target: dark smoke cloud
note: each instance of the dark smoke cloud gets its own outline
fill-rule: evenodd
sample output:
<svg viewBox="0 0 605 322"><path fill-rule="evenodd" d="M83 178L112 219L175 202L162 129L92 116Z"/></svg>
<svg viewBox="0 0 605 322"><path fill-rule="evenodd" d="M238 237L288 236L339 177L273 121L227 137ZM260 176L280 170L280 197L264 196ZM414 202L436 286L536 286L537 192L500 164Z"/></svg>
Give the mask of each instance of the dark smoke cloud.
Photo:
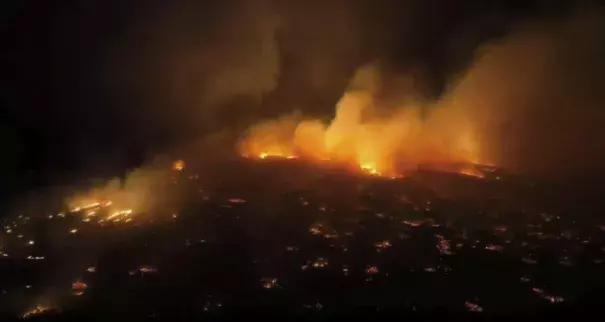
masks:
<svg viewBox="0 0 605 322"><path fill-rule="evenodd" d="M167 10L165 5L149 6L117 49L132 48L134 39L144 39L142 48L129 57L135 61L124 61L123 51L116 51L115 67L122 72L116 80L130 79L126 91L137 89L142 100L139 104L155 129L165 127L167 133L210 132L300 110L308 116L330 117L338 100L359 67L370 62L381 70L377 95L386 101L411 92L421 101L435 101L455 90L479 121L487 152L491 159L516 170L550 171L581 167L597 167L601 164L599 135L603 117L600 107L603 101L599 90L602 86L602 15L593 7L568 3L557 6L542 1L511 2L386 1L334 1L326 2L290 1L238 1L199 3L186 1L175 3ZM413 91L408 88L411 78Z"/></svg>
<svg viewBox="0 0 605 322"><path fill-rule="evenodd" d="M603 18L586 3L545 1L347 0L322 1L284 0L173 1L143 0L65 1L62 5L32 1L13 19L20 19L29 12L32 21L43 21L31 29L26 18L13 26L11 39L20 45L11 49L8 74L15 79L11 108L21 123L31 123L38 136L54 142L45 153L52 159L63 153L76 165L106 158L120 158L123 151L174 145L197 136L300 110L305 114L328 118L334 115L334 106L360 66L372 63L380 69L380 97L387 101L412 79L415 95L428 100L437 100L449 93L454 84L477 66L478 59L491 53L496 46L520 37L517 52L501 55L503 76L495 71L494 81L473 85L485 93L476 112L490 122L482 122L493 157L514 168L556 168L560 165L595 167L601 162L597 152L601 149L599 137L602 117L601 37L597 31ZM571 19L573 7L590 7ZM531 75L525 67L542 66L543 70ZM49 57L37 57L34 52L44 52ZM41 34L34 39L28 35L35 31ZM541 31L518 31L523 28Z"/></svg>
<svg viewBox="0 0 605 322"><path fill-rule="evenodd" d="M168 131L201 129L202 133L221 129L215 123L225 123L226 111L232 102L241 99L252 106L257 105L263 94L271 91L276 87L279 74L279 52L276 38L280 23L280 17L269 1L230 1L226 3L219 1L181 1L173 4L157 3L148 6L138 14L138 18L115 47L108 62L110 72L107 77L119 91L126 93L135 91L140 114L153 128L164 134Z"/></svg>
<svg viewBox="0 0 605 322"><path fill-rule="evenodd" d="M486 88L483 96L492 95L484 101L485 116L491 118L490 126L499 134L488 131L493 137L492 152L501 163L524 170L552 173L602 168L605 164L605 144L602 139L605 122L605 95L601 90L605 84L603 77L605 70L605 17L602 12L579 10L562 23L543 24L524 32L512 40L515 49L502 58L499 71L494 71L492 88ZM477 85L478 89L488 87Z"/></svg>

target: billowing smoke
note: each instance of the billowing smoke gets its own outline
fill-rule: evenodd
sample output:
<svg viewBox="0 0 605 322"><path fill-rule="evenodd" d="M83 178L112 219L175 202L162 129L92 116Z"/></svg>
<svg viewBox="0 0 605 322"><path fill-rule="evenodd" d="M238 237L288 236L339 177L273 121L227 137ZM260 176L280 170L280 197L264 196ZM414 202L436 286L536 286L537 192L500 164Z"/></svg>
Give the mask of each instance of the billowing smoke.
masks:
<svg viewBox="0 0 605 322"><path fill-rule="evenodd" d="M605 25L602 13L585 11L578 11L561 23L554 22L522 26L512 34L501 41L481 47L477 52L477 58L471 68L445 97L456 108L464 110L477 129L484 155L502 166L525 171L550 173L574 170L585 170L598 168L605 164L602 151L605 147L600 137L605 120L605 112L601 107L605 100L605 95L599 90L604 84L601 76L605 66L603 59Z"/></svg>
<svg viewBox="0 0 605 322"><path fill-rule="evenodd" d="M162 137L169 144L196 135L217 131L229 124L236 123L247 111L259 105L262 96L276 88L280 72L280 53L277 41L281 18L270 1L203 1L183 1L172 3L150 3L140 10L138 17L121 37L122 41L116 44L109 55L107 77L116 91L133 100L134 118L145 126L142 135L149 137Z"/></svg>
<svg viewBox="0 0 605 322"><path fill-rule="evenodd" d="M79 211L94 205L92 208L96 208L98 203L107 203L115 211L122 211L126 210L136 213L144 213L151 210L166 204L171 181L170 180L170 167L166 165L166 162L153 162L148 165L134 170L126 174L125 178L115 178L94 186L90 190L79 191L66 199L65 202L70 211Z"/></svg>
<svg viewBox="0 0 605 322"><path fill-rule="evenodd" d="M475 58L469 69L452 77L446 91L435 102L418 89L417 82L421 80L413 67L395 72L386 64L379 63L360 68L337 105L334 119L328 125L320 120L306 120L298 115L253 126L240 145L244 154L285 156L302 155L346 161L377 172L389 173L420 164L475 163L493 163L512 170L545 173L592 168L605 164L601 153L604 147L598 135L605 124L605 114L599 107L605 97L598 90L604 83L599 77L603 71L602 53L603 17L600 13L579 11L565 19L518 25L510 35L479 47L475 52Z"/></svg>

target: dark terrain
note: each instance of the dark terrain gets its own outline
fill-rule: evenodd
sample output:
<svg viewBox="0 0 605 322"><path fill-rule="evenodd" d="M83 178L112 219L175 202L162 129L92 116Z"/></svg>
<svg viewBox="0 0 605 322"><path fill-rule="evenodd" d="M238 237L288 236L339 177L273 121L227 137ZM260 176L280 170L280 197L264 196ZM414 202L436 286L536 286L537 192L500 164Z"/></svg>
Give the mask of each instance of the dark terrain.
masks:
<svg viewBox="0 0 605 322"><path fill-rule="evenodd" d="M15 319L40 304L50 309L30 320L173 320L208 317L224 318L256 313L305 318L374 316L395 314L408 318L529 319L559 317L576 318L596 313L605 300L599 292L605 285L605 223L595 198L577 186L559 186L485 167L485 179L456 174L421 171L397 180L348 173L337 169L282 160L237 160L203 173L192 168L173 172L174 180L166 184L171 196L155 212L134 214L131 222L110 223L82 222L83 212L68 212L58 217L59 209L5 218L2 223L0 269L0 307L6 320Z"/></svg>

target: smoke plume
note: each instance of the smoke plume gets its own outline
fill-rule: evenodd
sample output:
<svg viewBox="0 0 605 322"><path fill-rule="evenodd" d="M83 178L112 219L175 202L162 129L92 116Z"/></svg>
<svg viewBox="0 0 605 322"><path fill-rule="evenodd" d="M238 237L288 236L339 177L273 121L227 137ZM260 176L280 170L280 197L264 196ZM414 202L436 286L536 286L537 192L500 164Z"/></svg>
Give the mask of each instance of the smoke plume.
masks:
<svg viewBox="0 0 605 322"><path fill-rule="evenodd" d="M395 72L380 61L359 69L335 108L335 117L327 124L319 120L306 120L300 116L289 116L253 126L239 146L245 155L300 155L344 161L387 174L422 164L475 163L491 163L517 171L547 173L589 169L603 165L603 143L597 139L605 122L605 115L599 107L605 97L597 90L604 83L600 78L604 66L602 60L603 16L593 11L577 11L565 19L520 24L508 35L495 42L481 45L475 52L475 59L468 69L451 77L447 89L438 100L432 100L418 89L417 82L421 80L413 67Z"/></svg>

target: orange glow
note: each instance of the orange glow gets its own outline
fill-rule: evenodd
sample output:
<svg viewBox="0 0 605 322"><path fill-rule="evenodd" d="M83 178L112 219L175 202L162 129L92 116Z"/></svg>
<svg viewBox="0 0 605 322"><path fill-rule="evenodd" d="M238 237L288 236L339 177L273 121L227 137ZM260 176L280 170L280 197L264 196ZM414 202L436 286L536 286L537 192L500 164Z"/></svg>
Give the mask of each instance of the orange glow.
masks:
<svg viewBox="0 0 605 322"><path fill-rule="evenodd" d="M73 295L78 296L80 296L84 294L84 292L88 287L88 285L87 284L79 280L73 283L72 282L72 287Z"/></svg>
<svg viewBox="0 0 605 322"><path fill-rule="evenodd" d="M360 167L363 170L368 173L372 175L380 175L380 173L376 167L372 164L361 164Z"/></svg>
<svg viewBox="0 0 605 322"><path fill-rule="evenodd" d="M129 220L128 216L132 215L132 210L130 209L125 209L127 210L122 210L116 211L112 213L104 219L106 220L115 222L119 222L123 220Z"/></svg>
<svg viewBox="0 0 605 322"><path fill-rule="evenodd" d="M24 313L23 313L21 317L25 319L44 314L49 312L52 311L52 308L45 306L39 305L34 308Z"/></svg>
<svg viewBox="0 0 605 322"><path fill-rule="evenodd" d="M301 158L318 162L328 160L335 163L349 165L354 169L376 176L398 177L424 164L440 165L457 164L474 164L487 161L481 158L480 139L466 110L459 108L454 98L450 98L437 102L421 102L403 99L397 102L383 102L375 92L376 85L363 80L369 76L371 83L374 75L369 75L367 69L359 72L352 82L351 89L347 90L336 105L335 117L328 123L317 120L304 119L298 115L288 116L260 123L252 126L240 141L238 147L241 154L250 157L256 156L260 159L274 158ZM463 169L460 173L479 177L483 177L479 170Z"/></svg>
<svg viewBox="0 0 605 322"><path fill-rule="evenodd" d="M86 198L82 199L75 198L71 203L70 212L79 212L84 211L84 217L82 220L85 222L90 222L92 218L101 214L100 210L107 211L107 215L97 220L99 224L108 221L116 223L121 222L128 222L133 219L129 216L133 213L132 209L116 209L113 202L109 200L91 201ZM77 229L73 229L69 232L73 234L77 233Z"/></svg>
<svg viewBox="0 0 605 322"><path fill-rule="evenodd" d="M478 170L474 168L470 167L466 168L465 168L459 171L459 173L463 175L470 176L478 178L485 178L484 174L482 173Z"/></svg>
<svg viewBox="0 0 605 322"><path fill-rule="evenodd" d="M282 153L280 152L262 152L257 156L261 159L274 158L296 159L296 156Z"/></svg>
<svg viewBox="0 0 605 322"><path fill-rule="evenodd" d="M185 167L185 162L182 160L178 160L173 163L173 170L178 171L183 171Z"/></svg>

